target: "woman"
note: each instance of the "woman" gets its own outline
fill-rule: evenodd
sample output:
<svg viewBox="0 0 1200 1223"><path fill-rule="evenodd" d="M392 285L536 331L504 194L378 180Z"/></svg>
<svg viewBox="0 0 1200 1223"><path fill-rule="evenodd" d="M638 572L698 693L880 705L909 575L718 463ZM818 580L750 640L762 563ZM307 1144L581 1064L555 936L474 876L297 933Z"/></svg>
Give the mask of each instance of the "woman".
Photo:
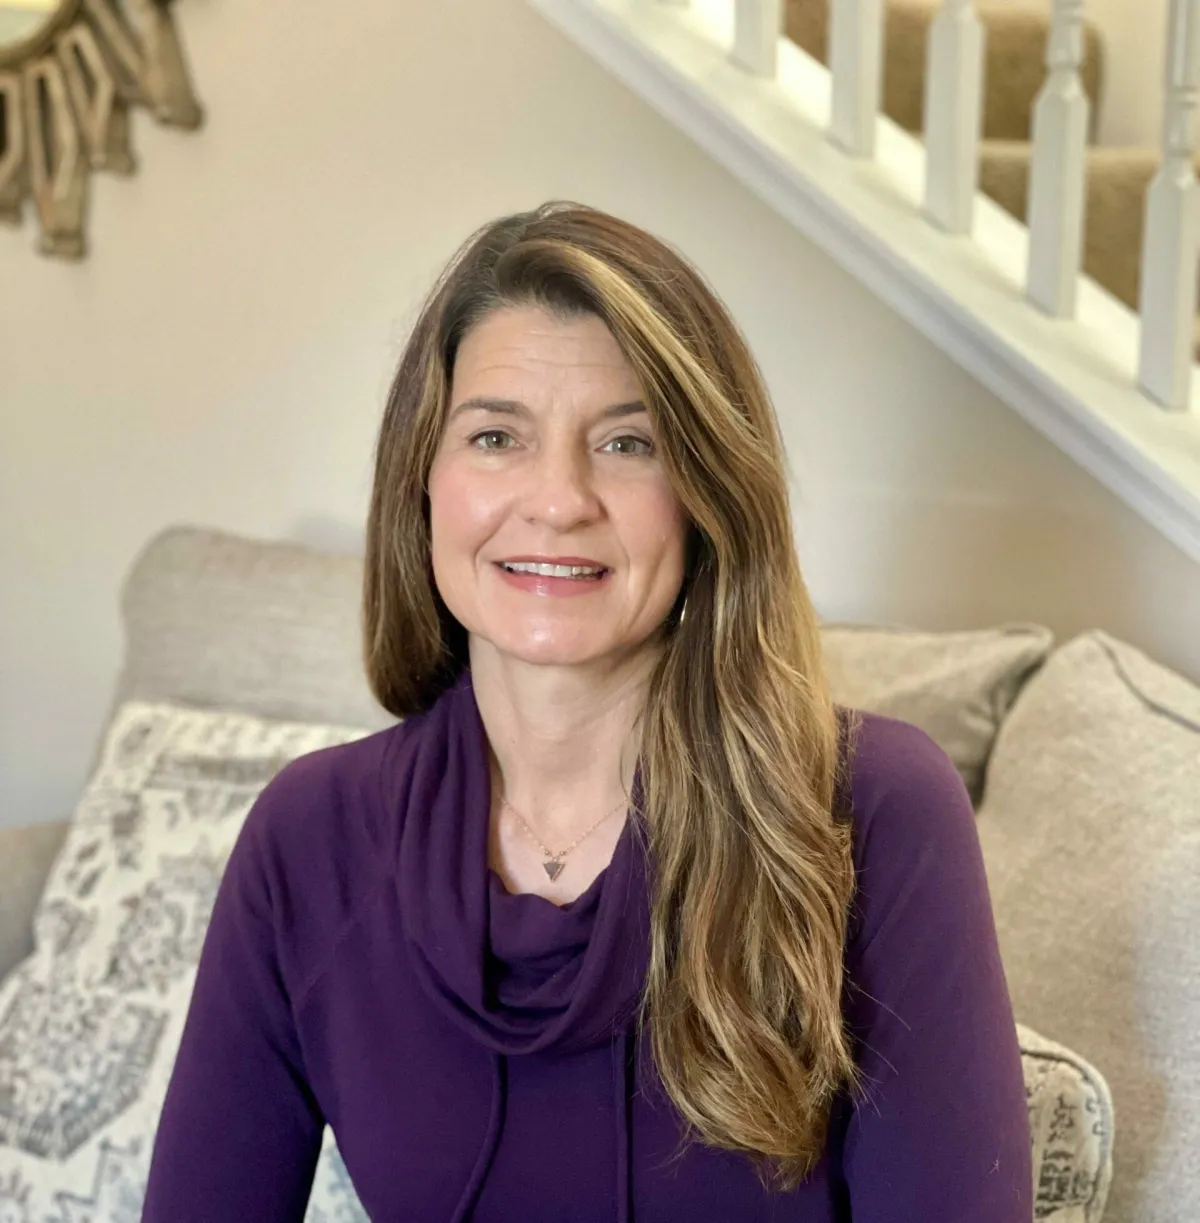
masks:
<svg viewBox="0 0 1200 1223"><path fill-rule="evenodd" d="M778 1223L1023 1223L1031 1217L1030 1141L1017 1045L971 809L956 772L924 734L902 723L835 710L823 672L815 617L796 565L778 426L751 355L719 302L678 254L640 230L598 211L561 203L500 220L477 233L451 263L424 308L397 372L379 439L365 578L366 664L375 694L403 722L381 734L297 760L270 783L249 815L221 885L157 1139L144 1216L147 1223L300 1223L325 1122L331 1125L364 1207L376 1223L774 1220Z"/></svg>

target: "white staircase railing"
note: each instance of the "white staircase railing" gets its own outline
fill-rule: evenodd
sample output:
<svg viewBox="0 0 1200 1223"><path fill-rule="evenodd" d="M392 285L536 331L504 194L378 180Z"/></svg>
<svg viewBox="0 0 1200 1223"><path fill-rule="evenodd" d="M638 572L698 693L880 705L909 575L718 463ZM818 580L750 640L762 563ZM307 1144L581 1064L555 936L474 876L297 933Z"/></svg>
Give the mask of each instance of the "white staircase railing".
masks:
<svg viewBox="0 0 1200 1223"><path fill-rule="evenodd" d="M828 70L782 36L783 0L529 0L541 12L646 99L1193 557L1200 560L1200 407L1200 378L1193 360L1200 247L1200 194L1192 168L1200 90L1200 0L1172 0L1168 42L1163 162L1147 198L1140 318L1080 273L1088 104L1080 79L1085 0L1055 0L1046 56L1048 75L1036 105L1027 229L976 190L985 36L972 0L945 0L929 31L924 143L879 114L885 0L832 0Z"/></svg>
<svg viewBox="0 0 1200 1223"><path fill-rule="evenodd" d="M1033 150L1028 207L1030 235L1026 290L1031 302L1055 317L1074 317L1083 246L1087 133L1090 105L1082 84L1084 0L1055 0L1046 58L1048 75L1034 107Z"/></svg>
<svg viewBox="0 0 1200 1223"><path fill-rule="evenodd" d="M969 234L974 214L974 201L978 183L979 137L982 116L985 32L972 0L946 0L931 25L924 102L927 166L924 207L928 218L951 234Z"/></svg>
<svg viewBox="0 0 1200 1223"><path fill-rule="evenodd" d="M735 26L732 57L735 62L748 71L763 77L773 77L777 69L777 47L782 19L782 0L739 0L735 9Z"/></svg>
<svg viewBox="0 0 1200 1223"><path fill-rule="evenodd" d="M835 5L831 14L829 57L832 76L832 111L829 131L834 142L854 157L872 157L875 151L876 127L882 85L884 0L862 0L856 3ZM750 7L756 0L741 0L742 7ZM781 33L777 25L776 37Z"/></svg>
<svg viewBox="0 0 1200 1223"><path fill-rule="evenodd" d="M1140 385L1156 400L1172 408L1190 404L1200 230L1200 213L1193 160L1197 149L1196 110L1200 100L1200 0L1172 0L1168 28L1166 90L1162 164L1148 191L1140 289L1142 324L1139 371Z"/></svg>

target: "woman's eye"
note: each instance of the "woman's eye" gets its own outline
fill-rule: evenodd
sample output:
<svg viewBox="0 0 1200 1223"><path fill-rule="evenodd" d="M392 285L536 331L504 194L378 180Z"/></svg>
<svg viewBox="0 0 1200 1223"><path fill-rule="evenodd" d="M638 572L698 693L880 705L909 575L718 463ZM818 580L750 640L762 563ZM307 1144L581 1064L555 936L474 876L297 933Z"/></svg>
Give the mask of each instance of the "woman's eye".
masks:
<svg viewBox="0 0 1200 1223"><path fill-rule="evenodd" d="M499 438L511 440L510 435L503 430L495 429L489 429L478 433L474 435L469 439L471 444L482 450L500 450L507 447L500 445L495 446L487 445L479 445L481 439L490 438Z"/></svg>
<svg viewBox="0 0 1200 1223"><path fill-rule="evenodd" d="M612 440L608 445L618 445L622 443L632 443L636 446L644 446L644 450L639 452L635 449L624 449L617 452L619 453L633 455L639 454L648 455L653 452L653 446L651 442L644 438L634 435L624 435Z"/></svg>

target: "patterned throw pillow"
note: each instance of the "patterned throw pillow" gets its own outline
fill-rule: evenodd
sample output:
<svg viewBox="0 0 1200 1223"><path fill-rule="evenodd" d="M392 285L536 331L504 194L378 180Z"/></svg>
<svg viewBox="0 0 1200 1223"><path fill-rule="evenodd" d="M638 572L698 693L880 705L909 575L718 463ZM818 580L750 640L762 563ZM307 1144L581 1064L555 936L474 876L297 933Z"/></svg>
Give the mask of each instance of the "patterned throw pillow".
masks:
<svg viewBox="0 0 1200 1223"><path fill-rule="evenodd" d="M1107 1083L1094 1067L1070 1050L1018 1024L1018 1033L1032 1133L1034 1178L1035 1218L1060 1223L1100 1223L1111 1181L1114 1128L1112 1099Z"/></svg>
<svg viewBox="0 0 1200 1223"><path fill-rule="evenodd" d="M222 871L250 806L265 783L293 757L363 736L364 730L265 720L238 714L132 702L121 707L107 734L103 755L74 817L34 918L35 950L0 986L0 1221L16 1223L139 1223L154 1133L182 1031L200 952ZM306 1223L367 1223L327 1130Z"/></svg>

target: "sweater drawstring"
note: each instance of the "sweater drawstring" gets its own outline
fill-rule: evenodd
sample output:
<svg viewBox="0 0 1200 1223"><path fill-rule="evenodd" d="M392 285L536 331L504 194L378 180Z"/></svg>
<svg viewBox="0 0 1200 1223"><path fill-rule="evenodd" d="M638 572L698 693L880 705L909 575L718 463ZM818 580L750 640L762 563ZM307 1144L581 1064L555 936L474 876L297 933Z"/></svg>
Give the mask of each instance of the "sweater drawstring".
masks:
<svg viewBox="0 0 1200 1223"><path fill-rule="evenodd" d="M630 1120L632 1089L630 1072L632 1065L632 1041L628 1032L622 1032L615 1043L613 1073L614 1097L613 1101L616 1132L616 1183L617 1223L632 1223L632 1180L630 1154L631 1125Z"/></svg>
<svg viewBox="0 0 1200 1223"><path fill-rule="evenodd" d="M615 1041L613 1069L613 1099L616 1136L616 1223L632 1223L632 1186L630 1152L632 1091L631 1072L633 1063L632 1040L628 1032L622 1032ZM507 1085L507 1059L502 1054L494 1054L492 1060L492 1099L487 1130L473 1169L451 1219L451 1223L465 1223L469 1220L499 1143L506 1103Z"/></svg>
<svg viewBox="0 0 1200 1223"><path fill-rule="evenodd" d="M504 1055L495 1052L492 1059L492 1091L491 1106L487 1130L473 1170L452 1216L451 1223L465 1223L470 1217L498 1145L506 1106L507 1061Z"/></svg>

